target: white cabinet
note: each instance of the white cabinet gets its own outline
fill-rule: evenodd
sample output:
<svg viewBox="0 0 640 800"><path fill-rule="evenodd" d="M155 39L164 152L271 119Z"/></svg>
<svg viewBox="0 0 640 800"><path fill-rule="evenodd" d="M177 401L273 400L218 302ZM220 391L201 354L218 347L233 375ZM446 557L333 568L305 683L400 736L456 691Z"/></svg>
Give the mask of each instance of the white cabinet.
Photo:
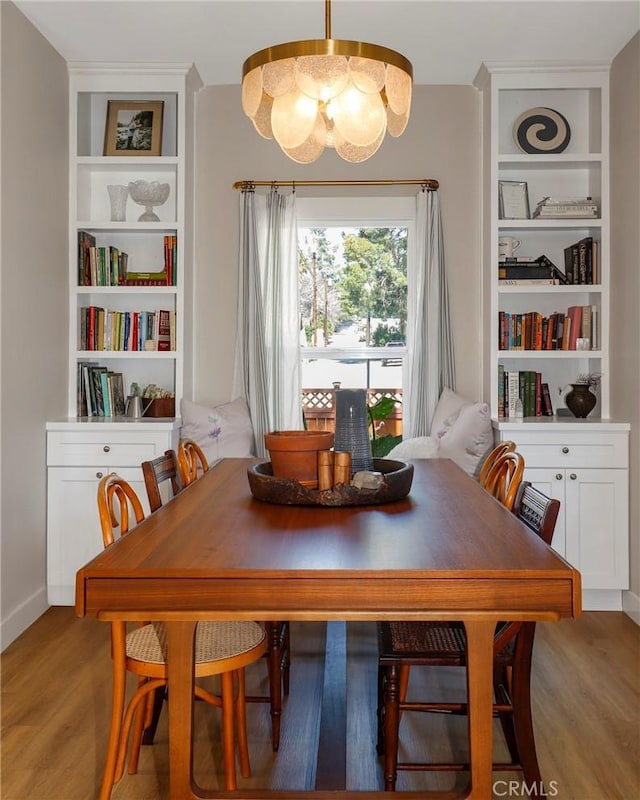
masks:
<svg viewBox="0 0 640 800"><path fill-rule="evenodd" d="M581 572L584 608L597 609L621 608L621 591L628 588L629 575L628 514L628 425L620 423L594 423L586 425L575 420L544 426L533 423L501 423L498 436L500 440L513 439L525 460L525 478L546 494L560 500L561 508L554 535L553 547Z"/></svg>
<svg viewBox="0 0 640 800"><path fill-rule="evenodd" d="M131 484L141 500L146 513L149 513L145 487L140 466L142 461L155 458L168 449L176 449L179 433L179 425L177 421L155 422L150 420L138 422L83 423L66 421L47 423L47 582L48 602L53 605L72 605L75 601L75 575L78 569L98 554L103 547L97 508L97 486L102 476L114 471Z"/></svg>

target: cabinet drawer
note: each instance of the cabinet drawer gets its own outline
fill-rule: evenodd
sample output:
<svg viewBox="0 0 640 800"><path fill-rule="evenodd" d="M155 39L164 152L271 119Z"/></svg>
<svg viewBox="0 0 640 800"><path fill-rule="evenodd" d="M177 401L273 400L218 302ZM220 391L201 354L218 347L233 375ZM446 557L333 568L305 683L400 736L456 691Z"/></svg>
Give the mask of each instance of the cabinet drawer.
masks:
<svg viewBox="0 0 640 800"><path fill-rule="evenodd" d="M580 468L626 468L628 464L628 440L626 434L594 434L584 435L567 433L563 435L535 435L524 433L514 438L519 452L523 455L527 467Z"/></svg>
<svg viewBox="0 0 640 800"><path fill-rule="evenodd" d="M171 438L170 433L138 432L134 434L125 432L94 431L80 432L49 432L47 440L47 466L85 466L100 465L105 467L120 466L139 466L142 461L152 459L171 447Z"/></svg>

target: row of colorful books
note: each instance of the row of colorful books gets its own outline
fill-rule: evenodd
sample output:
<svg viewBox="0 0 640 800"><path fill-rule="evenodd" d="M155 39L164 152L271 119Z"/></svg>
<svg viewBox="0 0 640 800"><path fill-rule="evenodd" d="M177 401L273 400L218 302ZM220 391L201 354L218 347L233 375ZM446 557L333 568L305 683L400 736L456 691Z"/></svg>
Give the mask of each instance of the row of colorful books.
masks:
<svg viewBox="0 0 640 800"><path fill-rule="evenodd" d="M80 230L78 234L78 286L177 286L177 235L164 235L164 262L163 269L158 271L138 272L128 272L128 254L114 246L96 246L95 236L88 232Z"/></svg>
<svg viewBox="0 0 640 800"><path fill-rule="evenodd" d="M542 381L542 373L534 371L512 370L506 369L501 363L498 367L498 419L516 419L519 399L523 417L530 417L553 416L553 410L548 383Z"/></svg>
<svg viewBox="0 0 640 800"><path fill-rule="evenodd" d="M77 404L78 416L83 417L108 417L123 416L125 412L124 383L122 373L109 370L106 366L102 366L93 362L79 361L77 367Z"/></svg>
<svg viewBox="0 0 640 800"><path fill-rule="evenodd" d="M80 309L80 351L171 351L176 349L176 311L163 309L155 311L115 311L91 305Z"/></svg>
<svg viewBox="0 0 640 800"><path fill-rule="evenodd" d="M499 349L512 351L541 350L599 350L598 329L598 309L596 305L574 306L569 307L566 312L554 312L548 316L536 311L521 313L500 311L498 317L498 335Z"/></svg>

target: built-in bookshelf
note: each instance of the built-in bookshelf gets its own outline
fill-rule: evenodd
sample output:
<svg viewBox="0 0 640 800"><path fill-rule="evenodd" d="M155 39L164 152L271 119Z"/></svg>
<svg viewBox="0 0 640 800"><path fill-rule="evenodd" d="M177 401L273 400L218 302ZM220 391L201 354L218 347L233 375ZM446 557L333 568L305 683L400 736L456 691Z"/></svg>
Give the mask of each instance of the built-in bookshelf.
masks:
<svg viewBox="0 0 640 800"><path fill-rule="evenodd" d="M479 72L475 83L482 90L485 135L484 176L486 219L484 251L484 318L487 322L483 357L486 364L484 394L490 400L493 418L502 419L502 376L508 372L539 372L548 386L554 414L564 410L564 388L583 374L596 373L602 375L594 417L607 418L610 405L609 360L609 233L608 68L601 65L526 65L486 64ZM569 140L560 152L523 152L514 134L529 114L536 125L548 110L564 119ZM527 319L546 326L536 337L524 344ZM499 250L506 239L510 257ZM511 334L505 337L505 319Z"/></svg>
<svg viewBox="0 0 640 800"><path fill-rule="evenodd" d="M196 71L188 64L126 64L70 63L70 93L69 278L70 284L68 417L80 416L87 406L77 364L98 360L109 372L121 376L126 398L133 383L142 388L151 384L174 396L178 408L185 380L185 297L190 291L192 212L187 189L193 182L193 96L200 84ZM154 109L153 136L159 136L160 146L153 154L126 148L121 152L110 143L137 107ZM167 195L164 201L150 207L134 202L131 189L140 181L163 186ZM113 186L127 198L119 214L112 213Z"/></svg>

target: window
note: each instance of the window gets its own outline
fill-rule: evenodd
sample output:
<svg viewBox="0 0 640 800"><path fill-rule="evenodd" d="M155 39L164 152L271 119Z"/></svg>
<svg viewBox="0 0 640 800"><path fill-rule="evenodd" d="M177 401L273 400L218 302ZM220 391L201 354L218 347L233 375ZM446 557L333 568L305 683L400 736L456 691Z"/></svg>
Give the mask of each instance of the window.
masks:
<svg viewBox="0 0 640 800"><path fill-rule="evenodd" d="M407 349L407 311L415 202L413 198L350 198L314 199L297 199L299 266L299 291L303 400L307 423L319 428L330 427L334 386L368 388L371 403L385 394L401 401ZM401 408L399 404L393 432L401 432Z"/></svg>

